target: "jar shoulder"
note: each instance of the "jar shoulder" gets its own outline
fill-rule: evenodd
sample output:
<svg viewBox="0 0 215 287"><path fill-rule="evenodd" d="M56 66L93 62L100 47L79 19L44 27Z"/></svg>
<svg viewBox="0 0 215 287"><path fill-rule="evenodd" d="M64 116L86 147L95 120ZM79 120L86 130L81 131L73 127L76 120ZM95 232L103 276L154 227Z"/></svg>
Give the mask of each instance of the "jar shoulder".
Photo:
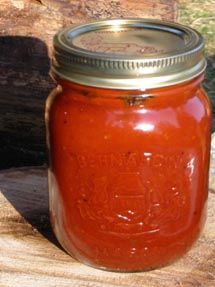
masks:
<svg viewBox="0 0 215 287"><path fill-rule="evenodd" d="M49 94L46 100L46 110L49 110L52 105L56 102L59 97L59 96L63 95L63 90L61 86L59 85L57 85Z"/></svg>
<svg viewBox="0 0 215 287"><path fill-rule="evenodd" d="M120 115L125 114L129 115L136 114L144 118L146 113L152 113L155 115L153 116L171 113L176 115L182 113L191 114L201 112L202 116L211 116L211 104L206 92L203 87L199 86L199 88L192 91L180 92L173 92L175 93L168 92L165 94L141 93L136 95L131 91L124 96L122 92L122 97L112 97L111 92L108 96L102 94L100 95L92 93L93 92L87 94L79 90L79 91L71 89L63 89L59 84L49 95L46 101L46 111L48 112L55 107L60 111L75 112L75 110L84 108L88 113L92 113L95 117L99 112ZM161 121L162 117L160 117Z"/></svg>
<svg viewBox="0 0 215 287"><path fill-rule="evenodd" d="M199 96L202 100L204 106L208 115L211 116L212 116L212 104L210 99L207 93L207 92L203 86L200 86L199 91L198 89Z"/></svg>

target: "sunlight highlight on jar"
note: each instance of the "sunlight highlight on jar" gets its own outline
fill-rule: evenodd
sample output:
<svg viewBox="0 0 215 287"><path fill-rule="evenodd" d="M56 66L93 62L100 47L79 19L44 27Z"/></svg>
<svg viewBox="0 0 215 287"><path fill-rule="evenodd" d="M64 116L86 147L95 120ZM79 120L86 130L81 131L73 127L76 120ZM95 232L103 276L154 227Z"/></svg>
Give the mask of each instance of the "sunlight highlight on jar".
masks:
<svg viewBox="0 0 215 287"><path fill-rule="evenodd" d="M154 130L154 126L155 125L146 123L142 123L137 125L136 126L134 129L134 130L138 130L146 132L147 131L153 131Z"/></svg>

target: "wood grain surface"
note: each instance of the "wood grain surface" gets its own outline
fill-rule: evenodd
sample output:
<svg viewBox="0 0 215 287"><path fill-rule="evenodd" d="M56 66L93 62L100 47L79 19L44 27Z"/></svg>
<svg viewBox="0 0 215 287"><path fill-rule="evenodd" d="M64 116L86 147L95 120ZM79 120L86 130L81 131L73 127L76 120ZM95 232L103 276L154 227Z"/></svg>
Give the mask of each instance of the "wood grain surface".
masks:
<svg viewBox="0 0 215 287"><path fill-rule="evenodd" d="M212 189L209 193L208 208L208 216L204 232L189 253L180 260L173 264L167 267L149 272L133 273L119 273L107 272L88 267L74 260L62 250L52 233L49 222L48 209L47 176L46 168L24 168L20 169L13 169L0 172L0 286L3 287L44 287L49 286L64 287L118 287L122 286L133 287L215 287L215 193Z"/></svg>
<svg viewBox="0 0 215 287"><path fill-rule="evenodd" d="M44 114L44 105L46 97L55 85L49 75L52 40L54 34L61 28L76 23L81 23L86 21L106 18L127 17L144 17L170 20L171 21L176 19L176 0L170 0L69 0L0 0L0 136L1 140L0 151L0 168L37 164L40 165L46 161Z"/></svg>

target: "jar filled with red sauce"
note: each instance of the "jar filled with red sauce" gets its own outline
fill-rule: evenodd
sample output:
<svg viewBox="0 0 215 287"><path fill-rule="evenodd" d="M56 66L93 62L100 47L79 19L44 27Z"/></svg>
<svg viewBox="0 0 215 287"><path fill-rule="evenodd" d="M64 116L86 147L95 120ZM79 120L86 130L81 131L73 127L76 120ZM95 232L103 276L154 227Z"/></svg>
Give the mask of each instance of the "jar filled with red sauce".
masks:
<svg viewBox="0 0 215 287"><path fill-rule="evenodd" d="M76 259L88 265L103 269L119 271L137 271L153 269L170 263L184 254L192 245L198 237L205 221L206 204L208 191L208 180L211 116L210 104L202 85L206 65L203 39L196 30L177 24L145 19L104 20L72 27L61 31L54 37L54 54L52 72L59 85L47 99L46 111L47 139L50 157L49 180L50 210L52 226L56 236L63 248Z"/></svg>

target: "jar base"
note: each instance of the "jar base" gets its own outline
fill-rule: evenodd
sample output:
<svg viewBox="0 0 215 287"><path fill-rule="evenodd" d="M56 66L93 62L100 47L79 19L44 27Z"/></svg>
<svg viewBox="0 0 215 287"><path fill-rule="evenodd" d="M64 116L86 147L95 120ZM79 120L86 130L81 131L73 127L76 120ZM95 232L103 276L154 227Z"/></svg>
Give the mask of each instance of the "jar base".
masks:
<svg viewBox="0 0 215 287"><path fill-rule="evenodd" d="M121 273L131 273L146 272L162 268L166 267L178 261L179 260L190 250L194 243L193 243L188 247L180 254L171 259L168 260L162 264L155 265L151 267L144 267L135 269L113 268L109 267L100 265L94 264L88 261L83 258L79 258L76 256L70 251L68 249L65 244L63 239L59 236L58 235L54 228L53 228L55 235L59 243L65 252L75 260L80 263L81 263L89 267L91 267L98 270L110 272Z"/></svg>

